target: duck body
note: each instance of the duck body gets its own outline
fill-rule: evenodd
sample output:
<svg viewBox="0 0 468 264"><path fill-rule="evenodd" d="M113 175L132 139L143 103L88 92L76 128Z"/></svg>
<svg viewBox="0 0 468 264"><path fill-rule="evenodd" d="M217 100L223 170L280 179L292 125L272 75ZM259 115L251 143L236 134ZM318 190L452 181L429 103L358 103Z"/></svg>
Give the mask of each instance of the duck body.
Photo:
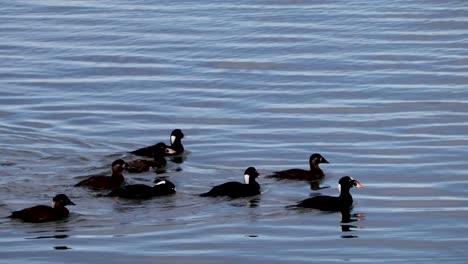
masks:
<svg viewBox="0 0 468 264"><path fill-rule="evenodd" d="M172 182L165 180L156 183L153 187L143 184L138 184L126 185L113 190L107 196L126 198L127 199L149 199L157 196L161 196L173 194L177 191L176 190L175 186Z"/></svg>
<svg viewBox="0 0 468 264"><path fill-rule="evenodd" d="M151 160L139 159L127 162L126 171L130 172L131 173L140 173L156 169L160 169L166 167L167 163L166 159L162 156L156 156Z"/></svg>
<svg viewBox="0 0 468 264"><path fill-rule="evenodd" d="M152 157L154 154L155 153L159 152L159 146L157 145L162 145L162 144L166 145L162 142L161 142L154 145L146 147L141 148L134 151L132 151L129 153L139 156L148 157Z"/></svg>
<svg viewBox="0 0 468 264"><path fill-rule="evenodd" d="M361 188L365 186L352 178L352 177L347 176L340 178L339 184L339 188L340 194L338 197L321 195L306 199L300 202L296 205L297 207L310 208L316 209L324 211L343 211L350 210L353 205L353 199L350 193L350 188L355 187Z"/></svg>
<svg viewBox="0 0 468 264"><path fill-rule="evenodd" d="M13 212L9 217L12 218L20 219L26 222L38 223L45 222L54 221L62 219L68 217L69 211L66 207L56 208L45 205L38 205L33 207L32 207Z"/></svg>
<svg viewBox="0 0 468 264"><path fill-rule="evenodd" d="M208 192L199 195L203 197L208 197L227 196L233 198L254 196L260 194L260 186L255 180L259 175L255 168L250 167L245 171L244 178L246 183L234 182L228 182L218 185L214 187Z"/></svg>
<svg viewBox="0 0 468 264"><path fill-rule="evenodd" d="M156 154L160 154L164 156L176 156L181 154L185 151L181 141L185 136L180 129L176 129L172 131L170 138L171 146L168 147L165 143L161 142L151 146L141 148L130 152L131 153L138 156L152 157Z"/></svg>
<svg viewBox="0 0 468 264"><path fill-rule="evenodd" d="M298 207L311 208L320 210L325 211L340 211L349 209L352 207L353 201L352 197L349 198L351 199L343 199L339 197L327 196L317 196L302 201L297 204Z"/></svg>
<svg viewBox="0 0 468 264"><path fill-rule="evenodd" d="M226 196L234 198L241 197L247 197L256 195L260 194L260 186L258 183L254 184L245 184L238 182L229 182L213 187L209 192L201 194L200 196L205 197L209 197Z"/></svg>
<svg viewBox="0 0 468 264"><path fill-rule="evenodd" d="M321 168L319 166L320 163L330 163L318 153L314 153L309 157L310 170L298 169L290 169L276 172L270 176L278 178L285 179L304 180L311 181L323 179L325 175Z"/></svg>
<svg viewBox="0 0 468 264"><path fill-rule="evenodd" d="M292 169L281 171L276 172L271 176L283 179L303 180L310 181L323 179L325 175L323 171L319 168L311 168L311 170L297 169Z"/></svg>
<svg viewBox="0 0 468 264"><path fill-rule="evenodd" d="M118 187L122 185L125 181L123 175L122 177L118 176L93 176L76 184L75 186L80 187L86 187L94 190L98 190L113 189Z"/></svg>
<svg viewBox="0 0 468 264"><path fill-rule="evenodd" d="M63 194L56 195L53 200L54 202L54 207L49 206L45 205L39 205L13 212L9 217L22 220L26 222L37 223L48 222L63 219L69 216L69 210L64 206L69 205L75 205L67 196Z"/></svg>
<svg viewBox="0 0 468 264"><path fill-rule="evenodd" d="M74 186L81 187L86 187L94 190L98 190L113 189L118 187L122 185L125 180L121 172L126 168L126 164L123 160L119 159L112 163L112 176L103 176L99 175L97 176L93 176L87 179L81 181Z"/></svg>

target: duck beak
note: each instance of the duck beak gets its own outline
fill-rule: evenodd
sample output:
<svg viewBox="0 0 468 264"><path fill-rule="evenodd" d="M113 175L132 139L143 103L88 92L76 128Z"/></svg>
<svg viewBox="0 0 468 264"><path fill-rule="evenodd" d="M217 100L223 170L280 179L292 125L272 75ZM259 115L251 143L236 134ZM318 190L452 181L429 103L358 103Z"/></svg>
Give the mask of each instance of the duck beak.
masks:
<svg viewBox="0 0 468 264"><path fill-rule="evenodd" d="M358 188L362 188L365 186L359 182L355 180L354 181L353 185Z"/></svg>
<svg viewBox="0 0 468 264"><path fill-rule="evenodd" d="M70 200L68 204L71 205L77 205L75 203Z"/></svg>
<svg viewBox="0 0 468 264"><path fill-rule="evenodd" d="M165 153L168 154L175 154L176 152L176 151L168 147L165 149Z"/></svg>
<svg viewBox="0 0 468 264"><path fill-rule="evenodd" d="M329 163L326 159L322 157L320 161L320 163Z"/></svg>

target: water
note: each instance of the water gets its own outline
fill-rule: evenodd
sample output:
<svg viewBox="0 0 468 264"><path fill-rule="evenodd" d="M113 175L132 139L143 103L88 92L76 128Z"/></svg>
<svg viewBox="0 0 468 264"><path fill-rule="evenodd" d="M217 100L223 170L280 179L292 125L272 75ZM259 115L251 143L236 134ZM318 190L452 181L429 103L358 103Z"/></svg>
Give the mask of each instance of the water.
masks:
<svg viewBox="0 0 468 264"><path fill-rule="evenodd" d="M0 215L37 204L48 204L56 193L67 193L76 204L69 219L53 223L27 224L3 218L0 222L0 255L3 263L240 263L339 263L343 262L440 263L465 263L467 237L468 135L468 5L464 1L160 1L31 0L27 1L8 1L0 7ZM129 183L150 183L156 177L166 177L176 184L178 193L174 196L138 202L95 197L96 193L71 186L89 175L109 172L109 163L118 158L133 159L126 151L162 141L168 143L170 130L180 127L187 136L183 141L188 153L182 163L169 162L166 174L126 174ZM241 181L244 169L254 165L262 175L293 167L307 168L308 156L319 151L330 163L322 166L328 176L323 185L332 187L314 192L303 182L261 178L262 196L235 200L201 198L196 196L214 185L227 181ZM342 175L351 175L367 186L351 191L356 202L351 223L341 223L341 214L284 208L317 193L337 195L336 183Z"/></svg>

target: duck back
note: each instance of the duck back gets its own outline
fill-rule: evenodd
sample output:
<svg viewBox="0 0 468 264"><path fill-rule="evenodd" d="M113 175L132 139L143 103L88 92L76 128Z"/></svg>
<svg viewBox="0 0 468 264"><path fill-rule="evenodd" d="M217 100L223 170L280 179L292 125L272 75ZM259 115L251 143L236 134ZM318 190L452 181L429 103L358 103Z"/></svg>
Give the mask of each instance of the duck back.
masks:
<svg viewBox="0 0 468 264"><path fill-rule="evenodd" d="M98 190L112 189L116 188L120 186L124 183L124 179L122 175L122 177L108 176L93 176L78 183L74 186L84 187L87 187L91 189Z"/></svg>
<svg viewBox="0 0 468 264"><path fill-rule="evenodd" d="M146 184L131 184L133 185L128 185L117 188L111 191L108 195L114 197L120 197L128 199L148 199L154 196L154 194L153 187L145 185Z"/></svg>
<svg viewBox="0 0 468 264"><path fill-rule="evenodd" d="M58 220L64 218L68 217L69 213L68 209L64 207L58 208L53 208L49 206L43 205L40 205L18 211L13 212L9 217L11 218L20 219L27 222L38 223Z"/></svg>
<svg viewBox="0 0 468 264"><path fill-rule="evenodd" d="M235 198L238 197L245 197L252 196L260 194L260 187L258 183L244 184L237 182L229 182L213 187L209 192L201 194L200 196L205 197L227 196Z"/></svg>

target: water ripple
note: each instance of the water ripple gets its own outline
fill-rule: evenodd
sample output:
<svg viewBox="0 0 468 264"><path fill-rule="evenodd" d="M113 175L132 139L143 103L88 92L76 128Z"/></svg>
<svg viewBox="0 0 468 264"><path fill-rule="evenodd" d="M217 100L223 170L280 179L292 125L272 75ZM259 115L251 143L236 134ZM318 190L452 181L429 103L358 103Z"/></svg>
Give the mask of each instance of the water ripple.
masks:
<svg viewBox="0 0 468 264"><path fill-rule="evenodd" d="M39 253L42 262L63 263L61 255L43 253L67 248L67 255L88 262L107 261L113 257L125 262L164 260L180 263L219 263L219 258L226 262L306 263L313 259L319 262L438 262L464 263L466 258L462 234L466 226L467 122L467 6L465 1L339 1L313 2L293 0L223 2L197 1L172 2L75 0L71 1L26 1L6 3L0 7L0 110L1 192L0 215L39 203L48 204L55 193L65 192L77 203L69 220L40 225L32 225L11 221L1 221L3 247L11 263L35 262ZM134 159L127 151L162 141L169 143L169 132L180 127L186 135L184 142L188 153L182 161L170 160L166 171L160 174L125 175L129 182L151 184L155 177L166 177L176 184L178 192L175 196L138 202L97 197L94 192L73 187L73 183L92 175L109 173L111 162L117 158ZM262 196L252 199L207 199L196 196L214 185L227 181L241 181L246 167L255 166L262 175L289 168L307 168L309 155L316 152L323 154L331 162L322 166L327 175L320 194L337 195L336 184L341 175L351 175L365 184L366 188L351 191L356 202L351 219L344 223L341 214L284 209L289 205L317 194L301 181L278 181L261 177Z"/></svg>

